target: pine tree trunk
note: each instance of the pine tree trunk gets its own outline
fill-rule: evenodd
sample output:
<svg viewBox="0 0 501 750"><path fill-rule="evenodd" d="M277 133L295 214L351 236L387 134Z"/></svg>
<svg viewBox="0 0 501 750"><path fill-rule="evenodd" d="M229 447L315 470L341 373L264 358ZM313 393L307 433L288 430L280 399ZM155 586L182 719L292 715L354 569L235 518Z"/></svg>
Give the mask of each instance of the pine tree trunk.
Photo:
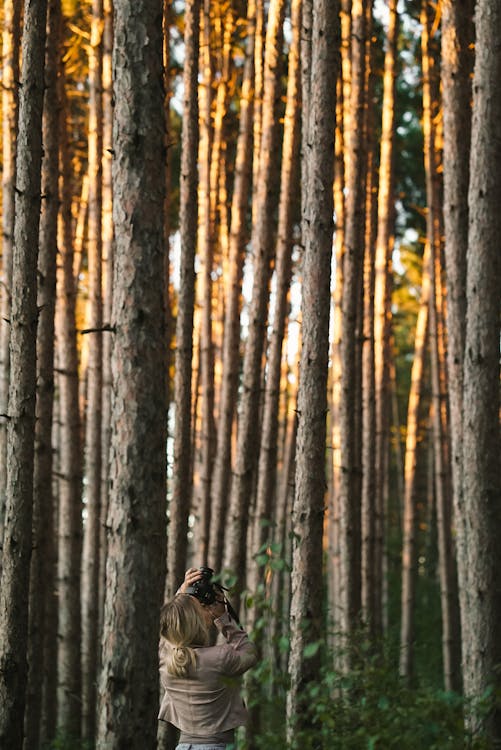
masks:
<svg viewBox="0 0 501 750"><path fill-rule="evenodd" d="M164 210L165 174L158 164L164 161L164 117L162 51L162 0L120 0L114 5L114 62L113 209L116 243L112 324L115 337L112 358L113 390L108 525L108 549L101 677L99 683L97 747L101 750L153 747L157 731L158 691L158 640L159 614L165 581L166 417L166 351L164 301Z"/></svg>
<svg viewBox="0 0 501 750"><path fill-rule="evenodd" d="M460 691L459 627L455 562L453 549L450 486L448 474L446 443L448 430L447 418L443 411L444 386L441 374L444 352L443 345L441 291L441 244L442 228L438 166L439 138L436 125L437 119L438 84L430 35L433 19L430 3L424 2L421 15L423 26L422 38L423 94L423 122L427 203L427 235L432 253L430 264L431 285L429 319L429 330L433 419L433 441L435 496L437 521L442 620L442 646L445 684L446 689Z"/></svg>
<svg viewBox="0 0 501 750"><path fill-rule="evenodd" d="M42 193L44 197L40 222L40 246L38 264L37 306L39 310L37 338L37 394L36 403L33 526L34 539L30 575L28 662L29 667L24 745L27 750L39 747L42 712L42 694L44 671L48 665L44 663L44 632L55 642L57 634L48 630L47 610L54 606L54 503L52 481L52 433L54 386L54 327L56 291L57 225L59 202L58 186L59 168L59 147L58 74L60 61L61 17L60 0L50 0L48 14L43 130Z"/></svg>
<svg viewBox="0 0 501 750"><path fill-rule="evenodd" d="M237 451L232 483L225 567L237 576L239 590L245 587L246 555L246 542L245 533L248 525L249 507L258 455L258 417L262 377L262 358L265 341L270 270L273 246L273 217L275 206L275 158L278 134L277 121L277 104L281 95L280 84L280 53L282 44L285 0L271 0L269 11L265 54L261 144L259 177L255 199L255 219L251 240L253 259L253 282L250 319L243 364L243 386L238 425Z"/></svg>
<svg viewBox="0 0 501 750"><path fill-rule="evenodd" d="M447 292L447 373L450 422L452 484L458 572L459 594L461 601L463 639L470 637L466 635L468 603L469 577L466 546L465 505L462 496L462 433L463 366L465 347L466 313L466 259L468 239L468 204L469 152L471 132L471 83L470 79L473 55L469 48L473 37L473 0L458 2L444 0L442 4L442 53L441 64L444 141L444 157L443 161L444 191L443 208L445 232L445 257Z"/></svg>
<svg viewBox="0 0 501 750"><path fill-rule="evenodd" d="M417 573L417 553L416 480L417 454L419 424L419 411L423 388L425 352L428 338L429 316L431 248L427 241L423 258L423 267L420 305L414 338L415 342L414 354L411 371L411 383L408 402L404 474L404 503L402 569L401 615L400 674L409 684L413 675L414 612L415 604L415 584Z"/></svg>
<svg viewBox="0 0 501 750"><path fill-rule="evenodd" d="M103 146L102 209L102 261L103 281L102 286L104 294L103 309L103 321L106 326L111 320L113 287L113 255L114 235L112 211L113 206L112 183L112 120L113 116L112 99L112 62L113 28L111 0L104 0L103 59ZM101 472L99 566L98 594L99 598L99 616L98 633L102 631L104 611L106 552L106 524L109 489L109 460L111 436L111 361L112 335L106 333L103 339L103 351L101 441Z"/></svg>
<svg viewBox="0 0 501 750"><path fill-rule="evenodd" d="M2 156L2 284L0 300L0 471L0 547L3 540L6 496L7 422L6 418L8 403L10 360L9 354L11 293L12 273L12 258L14 231L14 192L16 165L16 145L18 110L19 53L21 34L21 3L16 0L4 0L3 18L2 69L2 135L3 139Z"/></svg>
<svg viewBox="0 0 501 750"><path fill-rule="evenodd" d="M27 655L29 580L32 543L33 489L36 378L37 288L37 265L41 195L42 123L47 3L42 0L36 4L26 2L22 49L23 66L20 97L17 154L14 242L12 254L12 301L10 315L10 378L8 412L6 498L5 528L3 544L3 561L0 585L0 745L13 748L22 748L26 688L28 673Z"/></svg>
<svg viewBox="0 0 501 750"><path fill-rule="evenodd" d="M490 743L496 748L501 738L501 708L499 703L501 650L499 627L501 619L501 594L499 574L501 567L501 507L499 501L501 495L499 405L499 356L501 281L499 238L501 234L501 214L499 210L499 196L501 192L501 141L499 137L499 123L501 119L501 50L497 33L501 25L501 1L478 0L476 7L476 54L473 83L473 110L469 194L469 228L467 262L467 303L463 395L463 493L465 508L467 564L469 569L468 608L462 615L466 625L464 642L464 693L470 698L482 696L488 686L492 686L498 702L489 716L471 713L469 719L474 731L486 726Z"/></svg>
<svg viewBox="0 0 501 750"><path fill-rule="evenodd" d="M87 307L87 329L91 330L89 342L89 356L87 368L87 385L85 451L85 499L86 515L82 564L82 737L92 739L95 734L95 723L96 685L98 662L99 624L99 554L101 507L102 427L103 342L102 261L102 175L103 133L102 73L103 63L102 35L103 29L103 0L93 0L92 9L91 36L89 50L89 121L88 144L89 200L87 253L89 296Z"/></svg>
<svg viewBox="0 0 501 750"><path fill-rule="evenodd" d="M376 243L374 306L375 310L374 334L375 364L376 430L375 446L376 452L376 479L375 498L376 532L375 565L377 584L375 595L375 631L381 634L383 618L382 606L384 497L384 481L390 419L389 373L391 320L391 292L392 260L394 241L394 160L395 122L396 60L399 23L396 0L391 0L384 68L382 121L378 197L378 227Z"/></svg>
<svg viewBox="0 0 501 750"><path fill-rule="evenodd" d="M271 536L271 527L265 524L271 519L276 482L278 445L278 417L282 353L287 307L287 297L290 284L292 264L292 247L293 211L299 189L299 143L300 73L299 56L301 17L301 0L294 0L291 9L291 25L293 34L289 51L287 100L284 121L280 198L275 266L276 280L273 315L273 327L269 346L263 418L261 432L256 505L257 540L255 548L260 549Z"/></svg>
<svg viewBox="0 0 501 750"><path fill-rule="evenodd" d="M175 379L175 416L174 461L177 470L174 475L168 532L167 583L167 596L172 595L183 578L186 558L188 518L191 496L191 449L192 365L193 339L192 335L195 286L194 262L197 239L197 159L199 134L197 89L198 85L199 29L200 0L192 0L186 4L185 15L184 105L183 116L180 198L181 270L176 328Z"/></svg>
<svg viewBox="0 0 501 750"><path fill-rule="evenodd" d="M217 445L211 492L211 505L212 509L209 559L213 567L219 571L222 563L224 534L227 517L227 501L230 483L232 430L238 389L239 365L241 287L244 256L244 242L246 234L246 217L251 175L250 161L253 113L254 48L256 4L254 0L249 0L247 19L247 43L240 104L240 119L235 166L235 179L231 211L231 227L229 243L229 275L225 305L222 374L222 379L217 436Z"/></svg>
<svg viewBox="0 0 501 750"><path fill-rule="evenodd" d="M357 365L361 344L361 337L358 330L361 290L365 219L365 146L363 128L359 125L348 132L347 153L347 183L348 195L346 203L345 236L345 249L343 265L343 283L341 349L341 396L340 405L341 466L339 491L340 513L340 551L343 571L342 575L341 602L343 621L343 631L348 635L358 626L361 604L360 530L360 467L358 463L357 434L357 416L360 407L359 372ZM363 123L366 97L365 82L366 0L355 0L352 9L350 120Z"/></svg>
<svg viewBox="0 0 501 750"><path fill-rule="evenodd" d="M201 263L199 291L199 300L201 323L199 333L200 352L199 357L201 387L200 402L201 421L200 436L200 454L198 470L199 484L197 501L199 522L199 559L202 564L207 564L207 558L210 515L210 495L214 442L214 354L212 320L212 309L213 287L212 278L214 262L215 228L214 213L212 209L212 199L213 181L218 176L212 174L213 161L212 94L213 82L212 78L211 21L209 0L204 0L202 33L203 37L200 47L200 66L203 71L203 82L199 92L200 119L199 162L199 219L198 244Z"/></svg>
<svg viewBox="0 0 501 750"><path fill-rule="evenodd" d="M78 354L76 336L76 287L73 273L74 253L72 230L71 191L72 187L71 158L68 141L68 112L63 75L60 80L61 119L60 134L61 196L58 249L61 261L58 267L57 286L56 328L60 422L59 429L59 457L58 586L58 656L57 727L62 734L78 738L81 728L81 680L80 645L81 641L80 570L82 539L82 506L81 501L82 479L81 430L79 402Z"/></svg>
<svg viewBox="0 0 501 750"><path fill-rule="evenodd" d="M309 81L307 75L308 57L302 59L303 80L302 183L302 236L304 248L302 295L302 345L299 378L295 493L293 509L293 531L296 541L293 548L291 619L291 648L289 669L291 685L287 700L288 737L292 743L296 730L309 721L303 702L306 684L318 677L320 648L315 658L306 659L304 651L306 644L318 642L323 636L321 609L318 605L323 595L323 562L322 545L325 487L327 386L330 306L330 276L333 230L334 137L336 113L335 98L339 48L337 3L326 0L314 0L304 4L308 12L303 19L304 49L311 38L311 61ZM313 24L311 30L304 25L304 20L312 18Z"/></svg>

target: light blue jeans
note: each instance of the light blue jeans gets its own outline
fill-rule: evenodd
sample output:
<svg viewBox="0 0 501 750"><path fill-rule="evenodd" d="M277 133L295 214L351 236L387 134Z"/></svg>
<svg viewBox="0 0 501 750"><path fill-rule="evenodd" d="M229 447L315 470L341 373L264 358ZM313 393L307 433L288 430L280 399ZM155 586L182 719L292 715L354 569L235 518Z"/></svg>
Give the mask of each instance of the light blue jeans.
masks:
<svg viewBox="0 0 501 750"><path fill-rule="evenodd" d="M226 750L227 746L226 744L201 744L181 743L176 746L176 750Z"/></svg>

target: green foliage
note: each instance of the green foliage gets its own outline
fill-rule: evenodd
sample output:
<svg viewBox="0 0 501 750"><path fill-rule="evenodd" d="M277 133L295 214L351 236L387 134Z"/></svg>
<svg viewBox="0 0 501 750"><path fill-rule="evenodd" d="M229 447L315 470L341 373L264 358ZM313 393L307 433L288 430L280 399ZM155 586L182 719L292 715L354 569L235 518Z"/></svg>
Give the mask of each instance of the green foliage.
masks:
<svg viewBox="0 0 501 750"><path fill-rule="evenodd" d="M89 740L78 739L64 733L58 733L55 739L46 744L43 745L43 750L92 750L95 744Z"/></svg>
<svg viewBox="0 0 501 750"><path fill-rule="evenodd" d="M465 734L463 726L463 701L457 694L429 688L407 689L400 681L389 657L372 656L367 644L359 645L360 665L346 675L332 668L332 653L325 658L317 680L304 688L300 717L300 726L295 733L294 743L291 747L285 740L285 704L286 686L283 681L278 690L274 689L270 699L266 684L273 672L263 662L259 667L258 681L262 686L262 693L259 698L263 731L252 740L252 747L258 750L370 750L456 750L463 747L472 750L487 750L488 744L481 739L473 740ZM247 750L249 746L242 738L238 745L239 750ZM309 649L316 652L320 644L310 644ZM490 696L484 700L489 705Z"/></svg>

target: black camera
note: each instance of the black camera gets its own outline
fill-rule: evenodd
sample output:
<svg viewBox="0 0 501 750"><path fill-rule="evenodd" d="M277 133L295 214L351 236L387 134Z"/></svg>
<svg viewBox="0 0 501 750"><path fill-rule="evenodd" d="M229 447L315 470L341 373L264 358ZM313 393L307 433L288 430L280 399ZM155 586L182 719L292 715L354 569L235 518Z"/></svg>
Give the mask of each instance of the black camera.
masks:
<svg viewBox="0 0 501 750"><path fill-rule="evenodd" d="M191 595L198 599L200 603L207 606L211 605L216 601L218 594L223 592L223 587L216 583L212 582L213 570L207 567L201 567L202 578L186 589L186 593Z"/></svg>

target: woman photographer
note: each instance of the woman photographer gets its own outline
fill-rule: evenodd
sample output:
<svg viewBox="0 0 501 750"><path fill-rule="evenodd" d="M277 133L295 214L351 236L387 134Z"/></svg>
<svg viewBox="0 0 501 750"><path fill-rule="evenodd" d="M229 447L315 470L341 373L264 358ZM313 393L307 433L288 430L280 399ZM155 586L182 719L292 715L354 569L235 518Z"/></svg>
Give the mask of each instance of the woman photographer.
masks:
<svg viewBox="0 0 501 750"><path fill-rule="evenodd" d="M236 728L246 722L246 711L240 692L239 680L232 679L241 675L256 663L257 657L255 647L246 634L232 619L228 613L224 598L219 596L212 605L202 605L196 597L186 592L203 576L199 570L191 568L185 573L185 579L175 597L161 609L160 673L162 685L165 691L158 719L169 722L181 730L180 740L176 750L223 750L234 741ZM223 642L210 645L210 632L213 625L223 637Z"/></svg>

